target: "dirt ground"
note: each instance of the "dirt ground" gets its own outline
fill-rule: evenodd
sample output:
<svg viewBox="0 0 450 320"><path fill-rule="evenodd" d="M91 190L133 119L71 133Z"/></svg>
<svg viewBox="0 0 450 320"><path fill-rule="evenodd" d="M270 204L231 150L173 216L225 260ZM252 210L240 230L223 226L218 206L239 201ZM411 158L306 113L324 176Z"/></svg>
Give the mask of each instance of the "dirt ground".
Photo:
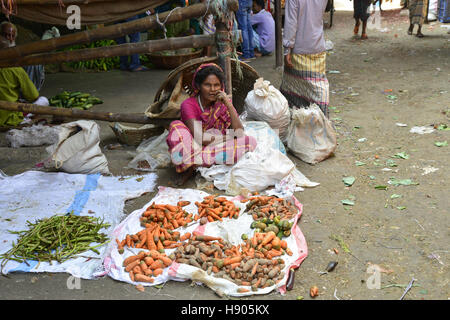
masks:
<svg viewBox="0 0 450 320"><path fill-rule="evenodd" d="M315 284L319 289L317 300L377 299L398 300L413 277L416 281L404 299L450 299L449 282L449 180L448 163L450 146L436 147L435 142L450 141L449 131L437 129L429 134L409 133L413 126L450 125L450 36L438 21L425 25L422 32L427 36L422 39L407 35L408 19L397 10L383 12L381 30L368 30L369 40L362 41L353 37L352 12L336 12L333 27L326 30L326 37L335 44L328 56L327 67L330 86L330 116L338 132L338 146L334 157L313 166L291 157L301 172L321 185L295 194L305 208L299 225L307 240L308 256L297 271L294 289L283 296L276 292L247 299L310 299L309 288ZM131 285L106 278L95 280L81 280L81 290L68 290L66 284L68 274L13 274L0 278L0 299L145 299L158 300L185 299L189 300L220 299L210 289L187 282L168 282L162 289L150 288L141 293ZM89 92L103 98L104 104L95 107L99 111L124 112L144 112L169 71L153 70L145 73L132 73L117 71L102 73L61 73L48 75L41 94L51 96L62 90ZM8 175L15 175L31 169L45 154L44 147L14 149L7 148L3 132L0 136L0 168ZM117 150L103 149L113 175L137 173L124 168L130 160L127 153L133 146ZM275 56L256 59L251 64L263 77L279 88L282 72L274 69ZM101 126L101 147L118 142L107 123L98 122ZM125 210L129 213L143 206L154 196L155 192L127 202ZM168 186L175 176L173 169L158 170L158 185ZM366 271L371 264L379 266L381 283L378 289L369 289L375 277ZM409 179L419 184L394 186L387 183L391 177ZM320 274L330 261L338 261L337 269L327 274ZM357 178L351 187L346 187L341 179L347 175ZM408 159L393 158L398 153L408 154ZM354 206L341 204L344 199L353 200ZM379 190L375 186L387 186L387 190ZM196 187L192 180L186 187ZM391 198L395 193L402 197Z"/></svg>

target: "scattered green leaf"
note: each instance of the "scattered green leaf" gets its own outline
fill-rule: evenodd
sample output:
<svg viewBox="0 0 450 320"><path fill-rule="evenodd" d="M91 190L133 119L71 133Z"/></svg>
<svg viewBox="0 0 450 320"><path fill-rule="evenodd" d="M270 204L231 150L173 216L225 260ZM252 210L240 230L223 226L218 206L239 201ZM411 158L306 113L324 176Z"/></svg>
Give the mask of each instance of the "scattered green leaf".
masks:
<svg viewBox="0 0 450 320"><path fill-rule="evenodd" d="M397 194L393 194L389 197L392 199L400 198L403 196L398 194Z"/></svg>
<svg viewBox="0 0 450 320"><path fill-rule="evenodd" d="M348 205L353 206L355 204L354 201L347 199L343 199L345 200L341 200L342 204L344 205Z"/></svg>
<svg viewBox="0 0 450 320"><path fill-rule="evenodd" d="M406 185L404 186L413 185L418 185L419 183L414 182L410 179L400 179L392 178L389 180L389 184L396 186L401 185Z"/></svg>
<svg viewBox="0 0 450 320"><path fill-rule="evenodd" d="M437 129L440 130L446 130L444 131L450 130L450 126L449 128L446 124L443 124L439 125Z"/></svg>
<svg viewBox="0 0 450 320"><path fill-rule="evenodd" d="M342 180L346 186L352 186L356 179L352 176L348 176L350 177L344 177Z"/></svg>
<svg viewBox="0 0 450 320"><path fill-rule="evenodd" d="M375 176L371 175L369 175L369 177L371 180L375 180L377 178Z"/></svg>
<svg viewBox="0 0 450 320"><path fill-rule="evenodd" d="M362 166L366 165L366 163L359 161L355 161L355 165L358 166Z"/></svg>
<svg viewBox="0 0 450 320"><path fill-rule="evenodd" d="M444 142L437 142L433 143L435 144L435 146L439 147L443 147L448 145L447 141L442 141Z"/></svg>
<svg viewBox="0 0 450 320"><path fill-rule="evenodd" d="M386 165L390 167L397 167L397 165L395 161L391 159L387 159L386 161Z"/></svg>
<svg viewBox="0 0 450 320"><path fill-rule="evenodd" d="M395 153L394 158L406 159L409 159L409 155L404 152L401 152L396 154Z"/></svg>
<svg viewBox="0 0 450 320"><path fill-rule="evenodd" d="M399 209L397 210L403 210L407 208L403 206L399 206L395 208Z"/></svg>
<svg viewBox="0 0 450 320"><path fill-rule="evenodd" d="M381 190L386 190L389 188L385 185L378 185L374 187L376 188L374 189Z"/></svg>
<svg viewBox="0 0 450 320"><path fill-rule="evenodd" d="M351 252L348 246L340 236L336 235L331 235L330 239L337 241L339 245L344 251L345 252L349 253Z"/></svg>

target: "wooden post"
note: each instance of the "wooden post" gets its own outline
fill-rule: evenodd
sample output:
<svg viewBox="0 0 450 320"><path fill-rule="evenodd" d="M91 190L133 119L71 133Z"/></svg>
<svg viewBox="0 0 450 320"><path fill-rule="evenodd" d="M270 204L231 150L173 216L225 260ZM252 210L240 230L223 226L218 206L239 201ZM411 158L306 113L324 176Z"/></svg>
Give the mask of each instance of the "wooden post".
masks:
<svg viewBox="0 0 450 320"><path fill-rule="evenodd" d="M0 60L12 59L32 54L46 52L77 44L82 44L104 39L111 39L141 31L160 27L157 20L156 16L150 16L141 19L109 26L92 30L88 30L50 39L36 41L13 47L0 50ZM160 21L165 21L167 17L166 23L171 23L199 17L209 13L215 13L215 6L209 6L207 2L192 5L172 11L162 13L158 16ZM238 8L238 0L227 0L228 10L236 11Z"/></svg>
<svg viewBox="0 0 450 320"><path fill-rule="evenodd" d="M135 123L140 124L155 124L163 126L169 125L171 121L176 120L174 119L148 118L144 113L120 113L100 112L66 108L48 107L25 103L17 103L4 101L0 101L0 109L19 112L38 114L51 115L55 115L63 117L79 119L94 120L113 122Z"/></svg>
<svg viewBox="0 0 450 320"><path fill-rule="evenodd" d="M232 78L231 65L230 54L232 49L231 40L231 35L227 27L226 22L216 21L216 42L218 57L218 61L225 74L225 91L230 98L232 98Z"/></svg>
<svg viewBox="0 0 450 320"><path fill-rule="evenodd" d="M283 64L283 56L282 35L282 15L281 0L275 0L275 26L276 34L275 32L276 46L276 68L281 67Z"/></svg>
<svg viewBox="0 0 450 320"><path fill-rule="evenodd" d="M75 50L32 55L6 61L0 61L0 68L16 66L37 65L53 64L74 61L84 61L99 58L106 58L118 56L128 56L134 54L139 54L162 51L163 50L173 50L183 48L201 48L214 45L214 35L196 35L185 37L174 37L165 39L144 41L136 43L129 43L105 47Z"/></svg>

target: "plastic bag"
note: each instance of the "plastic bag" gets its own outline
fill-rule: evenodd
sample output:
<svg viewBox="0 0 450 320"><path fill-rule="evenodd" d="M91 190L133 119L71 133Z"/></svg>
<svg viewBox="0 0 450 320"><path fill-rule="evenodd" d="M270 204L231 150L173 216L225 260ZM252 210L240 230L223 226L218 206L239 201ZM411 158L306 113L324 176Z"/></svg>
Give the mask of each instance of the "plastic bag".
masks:
<svg viewBox="0 0 450 320"><path fill-rule="evenodd" d="M272 129L277 130L282 142L285 139L290 120L290 111L287 99L281 94L281 92L271 85L269 81L265 81L262 77L256 80L254 85L254 89L248 93L245 100L244 109L247 113L247 119L250 120L264 121L268 123Z"/></svg>
<svg viewBox="0 0 450 320"><path fill-rule="evenodd" d="M136 152L137 153L127 167L137 170L144 171L154 171L159 168L164 168L169 167L171 163L171 159L166 141L168 134L168 130L165 130L160 136L152 137L144 141L137 147Z"/></svg>
<svg viewBox="0 0 450 320"><path fill-rule="evenodd" d="M48 159L44 161L45 168L53 168L70 173L78 173L89 174L98 173L109 174L108 163L106 158L102 152L99 145L100 141L99 130L98 124L93 121L80 120L73 122L67 123L60 125L60 129L58 142L50 146L46 150L51 154Z"/></svg>
<svg viewBox="0 0 450 320"><path fill-rule="evenodd" d="M5 137L9 145L13 148L19 148L23 146L31 146L52 145L58 141L59 130L60 130L59 126L52 126L54 127L39 124L29 127L25 127L21 129L11 129L6 133Z"/></svg>
<svg viewBox="0 0 450 320"><path fill-rule="evenodd" d="M311 187L318 185L318 183L312 182L301 174L296 168L294 163L287 157L285 148L276 134L266 122L260 122L253 121L244 123L245 134L254 137L257 141L257 146L254 151L246 153L234 166L220 165L215 165L208 168L202 167L197 169L205 179L209 181L213 181L215 187L220 190L225 190L227 194L232 195L242 194L245 189L252 192L265 190L268 187L276 185L286 178L292 175L292 178L295 183L294 188L298 186Z"/></svg>
<svg viewBox="0 0 450 320"><path fill-rule="evenodd" d="M287 146L291 153L303 161L311 164L315 164L331 156L335 150L337 145L336 133L331 122L323 113L318 105L314 104L307 108L294 109L292 113L292 120L289 126L287 138Z"/></svg>

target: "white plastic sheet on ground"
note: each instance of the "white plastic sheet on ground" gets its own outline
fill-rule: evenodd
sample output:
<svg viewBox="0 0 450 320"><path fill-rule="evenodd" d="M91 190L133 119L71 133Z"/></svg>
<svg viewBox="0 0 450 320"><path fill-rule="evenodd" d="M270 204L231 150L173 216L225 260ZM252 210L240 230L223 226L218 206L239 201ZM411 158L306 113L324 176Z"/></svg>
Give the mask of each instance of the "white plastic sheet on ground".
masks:
<svg viewBox="0 0 450 320"><path fill-rule="evenodd" d="M31 222L41 219L72 212L77 215L83 215L97 217L112 225L107 229L100 230L108 235L124 217L123 209L125 200L138 197L146 192L150 192L155 189L156 174L150 174L140 177L135 176L125 177L108 177L97 174L86 175L82 174L50 173L35 171L29 171L15 176L0 176L0 233L2 237L0 244L0 254L6 253L17 239L17 235L7 232L27 230L27 220ZM14 261L8 261L3 270L4 275L11 272L67 272L78 278L92 279L94 272L101 269L103 258L107 245L98 248L100 255L90 251L80 254L86 257L93 257L88 262L86 258L74 258L61 263L53 262L51 266L48 262L28 261L28 265Z"/></svg>
<svg viewBox="0 0 450 320"><path fill-rule="evenodd" d="M282 295L286 293L286 284L289 268L299 266L306 257L308 253L306 241L297 223L302 213L302 206L295 197L291 197L298 209L298 213L292 220L294 224L290 237L284 238L293 252L292 256L284 255L280 257L285 260L285 278L274 286L239 294L236 290L240 287L251 288L246 286L239 286L232 282L221 278L217 278L194 266L175 262L164 270L163 274L156 277L154 283L132 282L129 275L122 266L123 261L128 257L146 249L125 248L124 254L119 254L116 241L110 242L104 261L104 270L103 274L107 274L114 279L136 285L152 286L161 284L170 280L179 281L193 280L197 283L202 283L215 291L220 291L229 296L244 296L269 293L277 288ZM112 235L120 240L125 238L127 234L134 234L142 230L139 219L142 213L153 203L174 205L181 200L187 200L192 203L184 208L187 212L197 214L196 200L201 202L208 193L193 189L177 189L160 186L158 194L142 208L134 211L113 230ZM253 236L254 230L249 227L253 221L252 216L244 213L246 203L240 203L239 198L226 197L235 201L235 205L241 207L241 213L238 219L226 219L222 222L218 221L202 225L198 222L193 222L185 228L179 228L181 235L187 232L197 232L201 234L218 236L236 245L242 242L241 236L244 232L249 238ZM177 249L166 249L165 252L168 256Z"/></svg>
<svg viewBox="0 0 450 320"><path fill-rule="evenodd" d="M296 168L295 163L287 157L285 148L278 136L270 127L267 123L259 121L249 121L243 123L245 134L254 137L257 141L257 146L254 151L246 153L237 163L232 166L222 165L214 165L208 168L202 167L197 169L205 179L214 183L214 186L220 190L224 190L229 195L238 195L243 190L255 191L259 192L273 186L277 187L280 183L285 187L289 186L292 194L295 191L302 191L302 187L314 187L320 184L311 181L307 178ZM288 180L295 183L287 183Z"/></svg>

